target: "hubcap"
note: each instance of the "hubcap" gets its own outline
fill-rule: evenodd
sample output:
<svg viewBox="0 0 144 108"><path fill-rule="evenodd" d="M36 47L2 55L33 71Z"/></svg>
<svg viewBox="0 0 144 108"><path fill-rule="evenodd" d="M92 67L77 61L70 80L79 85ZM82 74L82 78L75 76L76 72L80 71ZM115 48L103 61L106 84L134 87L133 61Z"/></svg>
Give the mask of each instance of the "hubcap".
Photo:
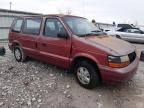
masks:
<svg viewBox="0 0 144 108"><path fill-rule="evenodd" d="M20 60L21 56L21 54L19 50L17 48L15 51L15 56L17 60Z"/></svg>
<svg viewBox="0 0 144 108"><path fill-rule="evenodd" d="M89 84L90 82L90 74L87 68L83 67L79 67L77 70L77 76L79 80L82 84Z"/></svg>

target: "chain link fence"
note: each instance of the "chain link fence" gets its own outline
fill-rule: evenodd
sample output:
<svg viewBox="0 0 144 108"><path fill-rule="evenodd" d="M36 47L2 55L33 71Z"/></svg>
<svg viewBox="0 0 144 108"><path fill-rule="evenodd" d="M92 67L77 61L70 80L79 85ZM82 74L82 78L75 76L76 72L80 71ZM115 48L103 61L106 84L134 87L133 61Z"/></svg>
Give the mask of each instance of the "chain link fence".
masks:
<svg viewBox="0 0 144 108"><path fill-rule="evenodd" d="M6 40L0 40L0 46L8 47L8 40L4 39Z"/></svg>

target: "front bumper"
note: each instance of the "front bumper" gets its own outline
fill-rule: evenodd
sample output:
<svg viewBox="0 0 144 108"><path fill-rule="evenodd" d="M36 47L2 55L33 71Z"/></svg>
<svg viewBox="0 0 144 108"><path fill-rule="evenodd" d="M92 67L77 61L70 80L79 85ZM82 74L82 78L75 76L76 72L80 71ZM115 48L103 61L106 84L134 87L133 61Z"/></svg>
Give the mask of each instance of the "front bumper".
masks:
<svg viewBox="0 0 144 108"><path fill-rule="evenodd" d="M105 67L100 67L100 68L101 75L103 82L108 83L113 83L122 82L131 78L131 76L132 78L135 73L136 73L139 63L139 59L137 56L136 59L128 66L124 68L114 69L115 68Z"/></svg>

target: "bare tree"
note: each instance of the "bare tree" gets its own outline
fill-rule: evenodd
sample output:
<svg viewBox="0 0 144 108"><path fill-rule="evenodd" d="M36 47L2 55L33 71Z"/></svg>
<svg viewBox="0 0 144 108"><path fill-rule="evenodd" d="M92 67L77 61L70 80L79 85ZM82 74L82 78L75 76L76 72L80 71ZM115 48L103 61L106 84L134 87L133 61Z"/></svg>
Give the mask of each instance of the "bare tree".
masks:
<svg viewBox="0 0 144 108"><path fill-rule="evenodd" d="M135 22L135 26L138 26L138 21L136 20Z"/></svg>
<svg viewBox="0 0 144 108"><path fill-rule="evenodd" d="M59 9L59 11L58 9L59 14L63 14L70 15L72 14L72 10L68 9L69 10L63 10L63 11Z"/></svg>
<svg viewBox="0 0 144 108"><path fill-rule="evenodd" d="M72 11L73 10L67 10L66 13L67 15L71 15Z"/></svg>

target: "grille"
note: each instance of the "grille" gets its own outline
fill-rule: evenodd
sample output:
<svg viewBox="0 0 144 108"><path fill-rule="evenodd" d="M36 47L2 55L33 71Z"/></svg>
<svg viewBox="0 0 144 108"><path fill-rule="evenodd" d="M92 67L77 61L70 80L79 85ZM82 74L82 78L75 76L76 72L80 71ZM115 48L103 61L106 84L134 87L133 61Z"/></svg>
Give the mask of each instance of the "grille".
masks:
<svg viewBox="0 0 144 108"><path fill-rule="evenodd" d="M136 52L132 52L134 53L130 53L129 56L128 54L130 61L131 64L136 58Z"/></svg>

